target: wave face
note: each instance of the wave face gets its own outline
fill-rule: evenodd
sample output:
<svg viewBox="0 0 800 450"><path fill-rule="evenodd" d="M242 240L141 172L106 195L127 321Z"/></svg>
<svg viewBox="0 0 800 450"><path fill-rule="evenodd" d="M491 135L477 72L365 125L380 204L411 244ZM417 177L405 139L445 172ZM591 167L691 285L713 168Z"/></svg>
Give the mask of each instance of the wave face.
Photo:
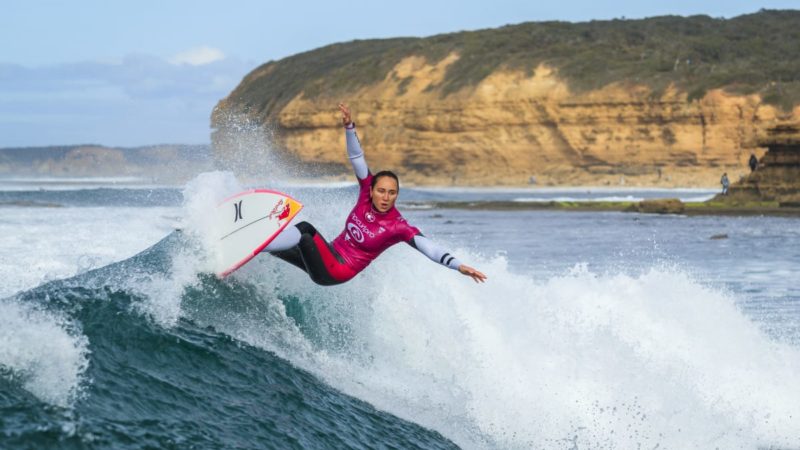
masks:
<svg viewBox="0 0 800 450"><path fill-rule="evenodd" d="M463 248L454 250L492 276L482 287L428 263L413 251L395 246L349 284L333 287L317 287L299 270L264 254L223 282L208 274L207 225L202 213L236 184L217 173L189 185L185 192L185 226L132 258L21 292L0 302L0 448L313 448L386 446L416 448L794 448L800 441L800 354L795 337L770 331L741 312L734 294L709 286L679 268L646 267L634 273L599 273L581 265L557 276L513 272L504 257L485 257ZM340 217L325 212L347 208L353 196L336 193L311 199L302 219L311 221L321 230L338 230Z"/></svg>
<svg viewBox="0 0 800 450"><path fill-rule="evenodd" d="M222 282L202 273L179 296L181 315L172 317L162 299L164 282L174 275L170 258L188 244L178 231L152 248L128 260L63 281L51 282L3 302L3 329L23 330L11 340L0 330L0 364L7 368L0 384L0 442L3 448L264 448L367 447L379 441L405 448L451 448L455 446L437 433L399 419L353 397L342 394L311 374L268 352L219 329L260 331L266 342L294 326L278 309L280 300L265 299L250 285L236 281ZM8 327L6 321L25 321Z"/></svg>

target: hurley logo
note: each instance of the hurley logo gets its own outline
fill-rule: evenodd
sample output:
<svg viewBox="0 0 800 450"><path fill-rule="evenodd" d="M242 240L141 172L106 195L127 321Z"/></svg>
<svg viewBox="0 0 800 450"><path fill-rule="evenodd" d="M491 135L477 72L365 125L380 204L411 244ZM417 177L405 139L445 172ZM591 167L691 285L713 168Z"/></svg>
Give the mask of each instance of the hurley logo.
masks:
<svg viewBox="0 0 800 450"><path fill-rule="evenodd" d="M234 223L235 223L240 219L244 220L243 219L242 212L242 201L241 199L238 203L234 203L235 213L235 218Z"/></svg>

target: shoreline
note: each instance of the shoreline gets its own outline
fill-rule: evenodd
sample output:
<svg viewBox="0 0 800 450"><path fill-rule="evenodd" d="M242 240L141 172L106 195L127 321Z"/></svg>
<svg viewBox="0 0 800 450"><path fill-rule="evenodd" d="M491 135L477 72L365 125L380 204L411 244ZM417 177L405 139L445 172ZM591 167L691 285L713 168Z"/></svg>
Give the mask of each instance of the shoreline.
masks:
<svg viewBox="0 0 800 450"><path fill-rule="evenodd" d="M630 201L611 202L603 201L581 202L548 201L544 202L486 201L475 202L471 201L446 201L434 202L409 202L404 205L412 208L416 207L430 209L457 209L499 211L565 211L588 212L618 212L650 214L694 216L708 215L727 216L757 216L800 217L800 206L782 206L777 202L754 202L738 206L717 203L697 202L691 202L683 203L684 209L680 211L670 212L646 211L641 209L640 202Z"/></svg>

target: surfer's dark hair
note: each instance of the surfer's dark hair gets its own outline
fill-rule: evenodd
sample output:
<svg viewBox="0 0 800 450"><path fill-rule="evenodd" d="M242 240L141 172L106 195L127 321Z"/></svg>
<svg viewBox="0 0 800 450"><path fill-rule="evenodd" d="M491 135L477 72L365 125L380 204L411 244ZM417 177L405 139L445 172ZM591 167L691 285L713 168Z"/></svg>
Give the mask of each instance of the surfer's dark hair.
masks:
<svg viewBox="0 0 800 450"><path fill-rule="evenodd" d="M386 170L378 172L374 175L371 181L371 187L373 190L379 178L384 177L389 177L393 178L396 182L399 190L399 180L397 175L391 171Z"/></svg>

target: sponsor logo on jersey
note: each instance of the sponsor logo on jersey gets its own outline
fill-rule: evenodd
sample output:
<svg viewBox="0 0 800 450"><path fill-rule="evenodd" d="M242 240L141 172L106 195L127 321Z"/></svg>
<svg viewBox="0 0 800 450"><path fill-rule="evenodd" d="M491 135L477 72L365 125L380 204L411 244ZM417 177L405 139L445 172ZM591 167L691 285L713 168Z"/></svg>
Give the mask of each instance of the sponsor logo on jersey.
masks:
<svg viewBox="0 0 800 450"><path fill-rule="evenodd" d="M347 223L347 228L349 232L356 241L360 243L364 241L365 237L375 238L375 233L370 230L358 217L354 212L351 216L352 221Z"/></svg>
<svg viewBox="0 0 800 450"><path fill-rule="evenodd" d="M351 222L348 222L347 227L349 233L356 241L360 243L364 241L364 236L362 232L358 227L358 226Z"/></svg>

